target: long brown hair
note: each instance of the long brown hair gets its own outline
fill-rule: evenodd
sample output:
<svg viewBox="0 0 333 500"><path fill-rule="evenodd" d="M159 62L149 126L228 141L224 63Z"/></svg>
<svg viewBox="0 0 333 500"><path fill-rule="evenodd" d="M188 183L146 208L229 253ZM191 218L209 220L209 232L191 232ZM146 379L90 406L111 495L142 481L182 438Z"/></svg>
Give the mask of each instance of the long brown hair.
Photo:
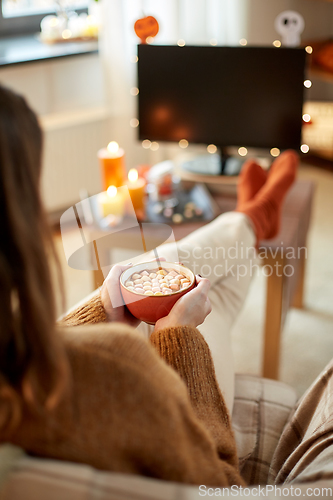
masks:
<svg viewBox="0 0 333 500"><path fill-rule="evenodd" d="M15 394L32 404L51 407L57 399L66 379L66 360L62 344L55 331L55 307L49 263L49 255L55 255L51 234L44 213L39 190L41 169L42 133L36 117L23 98L0 85L0 294L0 395Z"/></svg>

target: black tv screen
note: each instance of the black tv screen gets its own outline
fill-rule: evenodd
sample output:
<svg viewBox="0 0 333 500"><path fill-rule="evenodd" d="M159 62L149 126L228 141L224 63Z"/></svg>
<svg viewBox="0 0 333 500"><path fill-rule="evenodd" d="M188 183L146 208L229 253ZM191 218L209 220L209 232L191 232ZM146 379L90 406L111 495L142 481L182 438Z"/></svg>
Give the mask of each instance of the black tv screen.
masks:
<svg viewBox="0 0 333 500"><path fill-rule="evenodd" d="M251 47L169 46L139 45L138 49L139 123L139 138L157 141L178 141L185 139L192 143L214 144L223 147L231 146L260 148L299 149L301 141L301 133L306 54L305 50L300 48Z"/></svg>

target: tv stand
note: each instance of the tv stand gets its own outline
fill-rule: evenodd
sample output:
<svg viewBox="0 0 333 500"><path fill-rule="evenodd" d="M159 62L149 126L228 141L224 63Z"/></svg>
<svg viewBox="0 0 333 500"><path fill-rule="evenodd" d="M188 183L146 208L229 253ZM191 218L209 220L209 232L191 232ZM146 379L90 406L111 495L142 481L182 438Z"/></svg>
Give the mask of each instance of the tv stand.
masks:
<svg viewBox="0 0 333 500"><path fill-rule="evenodd" d="M230 156L226 158L222 156L222 175L231 176L238 176L240 172L244 162L246 161L246 159L241 157L234 157Z"/></svg>
<svg viewBox="0 0 333 500"><path fill-rule="evenodd" d="M225 154L223 150L220 154L216 153L212 154L207 153L194 155L183 161L180 166L183 171L206 176L238 176L245 159L240 157L236 157Z"/></svg>

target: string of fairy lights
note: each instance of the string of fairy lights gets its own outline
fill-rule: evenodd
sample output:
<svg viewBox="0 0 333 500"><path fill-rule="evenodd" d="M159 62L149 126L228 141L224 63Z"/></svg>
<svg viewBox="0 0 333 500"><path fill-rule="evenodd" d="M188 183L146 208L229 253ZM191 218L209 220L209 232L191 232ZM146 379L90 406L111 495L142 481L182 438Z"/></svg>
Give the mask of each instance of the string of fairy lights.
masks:
<svg viewBox="0 0 333 500"><path fill-rule="evenodd" d="M158 142L146 139L142 141L142 147L147 150L156 151L160 148ZM185 149L190 145L187 139L183 137L178 144L181 149ZM214 155L217 151L217 147L214 143L207 146L207 152ZM270 151L270 155L275 158L279 156L281 152L279 148L273 147ZM248 153L248 149L245 147L239 147L238 152L239 156L246 157ZM136 129L139 125L139 120L133 117L130 121L130 126ZM304 143L300 147L300 151L304 154L309 153L310 147ZM133 96L138 96L139 92L139 87L132 87L129 92ZM302 117L304 123L309 123L311 120L311 116L306 112ZM304 87L309 90L312 86L312 81L307 78L304 82ZM273 40L272 45L277 48L281 48L282 44L280 40ZM245 46L249 43L244 37L238 41L241 46ZM179 39L176 44L180 47L184 47L186 43L184 39ZM313 46L307 45L304 50L309 54L312 54L313 50ZM131 62L135 64L138 62L138 55L133 55L130 59ZM219 42L215 39L211 39L209 43L213 46L216 46ZM149 44L153 42L153 37L148 37L146 41Z"/></svg>

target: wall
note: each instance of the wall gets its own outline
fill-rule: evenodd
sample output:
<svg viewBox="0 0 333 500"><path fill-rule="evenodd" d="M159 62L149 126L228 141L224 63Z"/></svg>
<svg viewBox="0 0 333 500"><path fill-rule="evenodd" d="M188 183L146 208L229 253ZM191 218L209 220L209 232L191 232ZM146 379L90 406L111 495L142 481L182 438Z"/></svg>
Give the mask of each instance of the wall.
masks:
<svg viewBox="0 0 333 500"><path fill-rule="evenodd" d="M9 66L0 69L0 82L26 97L30 105L38 115L55 117L59 115L60 121L62 113L68 115L71 111L84 110L89 110L93 108L105 108L110 114L110 119L108 132L110 140L116 140L125 147L128 152L128 169L140 162L147 162L150 155L138 145L134 146L137 131L130 127L129 123L131 116L122 117L117 115L108 101L106 89L107 82L104 77L103 64L98 54L90 54L24 64ZM132 102L131 108L135 115L135 98L128 94ZM111 96L112 100L116 101L115 97ZM153 155L153 162L157 155Z"/></svg>
<svg viewBox="0 0 333 500"><path fill-rule="evenodd" d="M279 37L278 33L274 30L274 21L278 14L285 10L293 10L297 11L304 17L305 23L305 28L302 36L302 40L306 40L316 38L324 38L333 35L333 5L329 2L313 0L248 0L248 6L247 39L252 44L270 44Z"/></svg>
<svg viewBox="0 0 333 500"><path fill-rule="evenodd" d="M98 54L89 54L5 67L0 69L0 81L17 92L24 95L31 106L39 116L41 125L44 131L44 150L42 184L42 193L46 207L50 212L58 211L79 201L80 189L86 189L91 195L101 191L101 182L97 155L97 151L111 140L111 120L105 105L105 88L102 67Z"/></svg>
<svg viewBox="0 0 333 500"><path fill-rule="evenodd" d="M78 108L104 105L105 95L102 68L98 54L90 54L30 63L8 66L0 69L0 81L14 90L26 96L33 109L40 115L63 112Z"/></svg>
<svg viewBox="0 0 333 500"><path fill-rule="evenodd" d="M293 10L297 11L304 17L305 23L305 28L302 34L302 41L330 38L333 38L333 3L325 1L315 0L247 0L248 4L248 12L247 33L246 37L251 44L271 44L274 39L278 39L279 35L274 28L274 20L279 13L285 10ZM306 92L306 99L311 100L333 100L333 84L314 78L311 78L313 82L312 88Z"/></svg>

